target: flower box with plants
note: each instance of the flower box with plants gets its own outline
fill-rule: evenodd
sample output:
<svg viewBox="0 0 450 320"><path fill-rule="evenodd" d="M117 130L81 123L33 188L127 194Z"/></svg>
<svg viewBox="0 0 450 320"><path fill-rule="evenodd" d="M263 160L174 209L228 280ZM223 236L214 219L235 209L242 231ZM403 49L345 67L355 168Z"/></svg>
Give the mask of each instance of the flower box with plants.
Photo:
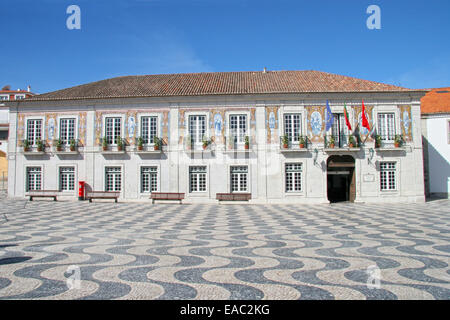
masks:
<svg viewBox="0 0 450 320"><path fill-rule="evenodd" d="M249 136L245 136L245 142L244 147L247 151L249 149L250 141Z"/></svg>
<svg viewBox="0 0 450 320"><path fill-rule="evenodd" d="M306 147L306 141L304 137L303 136L299 136L299 147L302 149Z"/></svg>
<svg viewBox="0 0 450 320"><path fill-rule="evenodd" d="M103 151L107 151L109 146L108 141L106 137L105 136L102 140L102 149Z"/></svg>
<svg viewBox="0 0 450 320"><path fill-rule="evenodd" d="M25 139L26 140L23 140L22 144L24 152L29 152L30 150L30 143L29 141Z"/></svg>
<svg viewBox="0 0 450 320"><path fill-rule="evenodd" d="M402 135L395 135L394 140L394 145L396 148L400 148L403 144L403 139Z"/></svg>
<svg viewBox="0 0 450 320"><path fill-rule="evenodd" d="M283 137L282 135L282 140L283 148L286 149L289 147L289 136L285 135Z"/></svg>
<svg viewBox="0 0 450 320"><path fill-rule="evenodd" d="M161 150L162 144L162 140L157 137L154 137L154 141L153 139L154 145L154 150L156 151Z"/></svg>
<svg viewBox="0 0 450 320"><path fill-rule="evenodd" d="M118 151L123 151L124 146L123 144L123 140L122 138L118 136L119 137L116 137L117 152Z"/></svg>
<svg viewBox="0 0 450 320"><path fill-rule="evenodd" d="M144 140L142 137L138 137L136 140L136 144L137 148L138 151L142 151L143 150Z"/></svg>
<svg viewBox="0 0 450 320"><path fill-rule="evenodd" d="M56 139L55 141L54 139L54 143L53 141L56 151L60 152L61 150L62 152L63 143L61 139Z"/></svg>
<svg viewBox="0 0 450 320"><path fill-rule="evenodd" d="M348 140L348 144L349 148L356 148L356 141L354 137L355 136L349 136Z"/></svg>
<svg viewBox="0 0 450 320"><path fill-rule="evenodd" d="M330 136L328 139L327 143L328 143L327 147L330 148L334 148L335 146L335 140L333 136Z"/></svg>
<svg viewBox="0 0 450 320"><path fill-rule="evenodd" d="M375 135L375 148L381 148L382 140L380 135Z"/></svg>
<svg viewBox="0 0 450 320"><path fill-rule="evenodd" d="M41 139L37 139L36 144L37 148L37 152L44 152L45 145L43 141Z"/></svg>
<svg viewBox="0 0 450 320"><path fill-rule="evenodd" d="M69 143L69 148L71 152L75 152L77 147L77 143L75 139L71 139Z"/></svg>

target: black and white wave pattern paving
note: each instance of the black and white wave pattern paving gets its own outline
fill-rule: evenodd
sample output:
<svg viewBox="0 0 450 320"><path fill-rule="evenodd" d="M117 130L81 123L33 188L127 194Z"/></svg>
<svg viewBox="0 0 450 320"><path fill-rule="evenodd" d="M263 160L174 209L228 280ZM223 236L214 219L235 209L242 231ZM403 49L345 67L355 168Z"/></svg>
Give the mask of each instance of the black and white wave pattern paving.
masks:
<svg viewBox="0 0 450 320"><path fill-rule="evenodd" d="M420 204L397 204L381 205L369 204L299 205L193 205L130 203L84 202L18 201L2 199L0 203L0 299L450 299L450 201L443 200ZM74 273L67 269L71 266L79 267L80 287L69 289L67 282ZM367 271L375 266L379 268L378 275Z"/></svg>

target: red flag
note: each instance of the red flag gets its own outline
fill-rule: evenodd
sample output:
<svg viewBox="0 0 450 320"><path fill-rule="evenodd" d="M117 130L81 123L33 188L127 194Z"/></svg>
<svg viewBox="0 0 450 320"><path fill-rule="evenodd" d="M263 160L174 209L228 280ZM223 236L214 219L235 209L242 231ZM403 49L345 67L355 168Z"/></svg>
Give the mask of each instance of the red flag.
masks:
<svg viewBox="0 0 450 320"><path fill-rule="evenodd" d="M350 123L348 114L345 103L344 104L344 113L346 124L350 132L351 130L352 132L352 129Z"/></svg>
<svg viewBox="0 0 450 320"><path fill-rule="evenodd" d="M370 128L368 120L366 116L364 102L362 99L362 126L365 127L370 133Z"/></svg>

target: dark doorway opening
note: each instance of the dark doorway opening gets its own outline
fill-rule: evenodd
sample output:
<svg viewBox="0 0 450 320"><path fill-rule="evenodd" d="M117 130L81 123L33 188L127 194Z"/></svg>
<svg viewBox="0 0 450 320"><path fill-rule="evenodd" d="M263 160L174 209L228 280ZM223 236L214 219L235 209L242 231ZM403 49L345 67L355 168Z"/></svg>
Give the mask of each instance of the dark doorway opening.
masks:
<svg viewBox="0 0 450 320"><path fill-rule="evenodd" d="M327 163L327 188L328 200L332 203L346 201L354 202L356 193L355 178L354 170L355 168L355 160L352 156L346 155L341 156L333 155L328 158Z"/></svg>

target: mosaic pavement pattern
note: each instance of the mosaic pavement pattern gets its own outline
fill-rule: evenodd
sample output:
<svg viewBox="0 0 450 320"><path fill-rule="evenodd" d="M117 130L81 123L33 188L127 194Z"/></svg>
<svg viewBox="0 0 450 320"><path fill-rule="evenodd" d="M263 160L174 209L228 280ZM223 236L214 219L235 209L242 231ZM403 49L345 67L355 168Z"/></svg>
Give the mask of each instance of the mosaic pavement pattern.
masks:
<svg viewBox="0 0 450 320"><path fill-rule="evenodd" d="M450 201L443 200L420 204L369 205L347 203L332 205L196 205L129 203L86 202L16 201L1 199L0 204L0 299L281 299L450 299ZM74 265L78 267L81 279L79 288L68 289L67 282L75 273L67 269ZM381 280L379 288L370 288L376 285L377 273L367 272L372 266L378 266Z"/></svg>

